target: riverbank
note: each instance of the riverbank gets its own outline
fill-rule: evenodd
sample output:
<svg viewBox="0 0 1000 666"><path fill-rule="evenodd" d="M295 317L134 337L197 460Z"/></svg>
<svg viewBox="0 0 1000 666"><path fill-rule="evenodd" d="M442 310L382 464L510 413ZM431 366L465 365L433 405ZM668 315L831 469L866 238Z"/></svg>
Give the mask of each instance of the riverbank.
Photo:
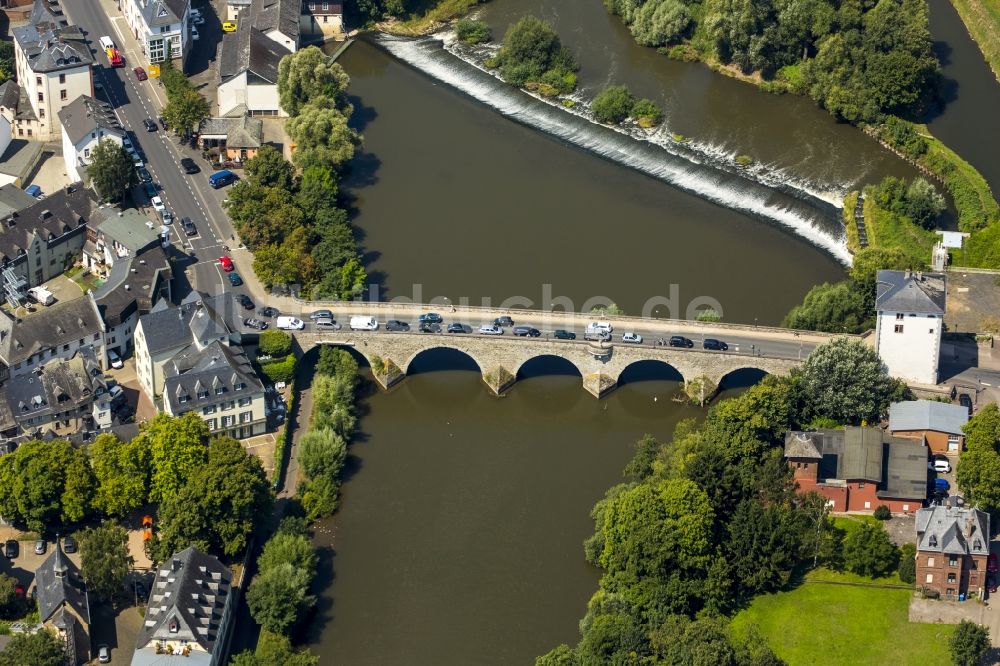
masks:
<svg viewBox="0 0 1000 666"><path fill-rule="evenodd" d="M441 0L424 14L403 20L394 19L376 24L377 31L395 36L414 37L429 35L442 29L448 22L461 17L485 0Z"/></svg>
<svg viewBox="0 0 1000 666"><path fill-rule="evenodd" d="M976 43L997 79L1000 83L1000 0L950 0L964 23L972 39Z"/></svg>

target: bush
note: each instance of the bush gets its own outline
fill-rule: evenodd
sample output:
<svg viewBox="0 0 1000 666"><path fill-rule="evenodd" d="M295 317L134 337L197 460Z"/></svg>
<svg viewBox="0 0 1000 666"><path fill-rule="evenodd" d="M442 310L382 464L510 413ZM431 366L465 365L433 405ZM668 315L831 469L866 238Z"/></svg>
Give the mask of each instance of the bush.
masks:
<svg viewBox="0 0 1000 666"><path fill-rule="evenodd" d="M265 330L260 333L259 337L258 350L260 354L273 357L282 357L286 356L291 352L292 340L291 335L284 331L278 330Z"/></svg>
<svg viewBox="0 0 1000 666"><path fill-rule="evenodd" d="M564 78L564 86L572 82L575 88L575 77L571 78L566 76L579 69L574 57L562 44L558 36L549 24L533 16L525 16L516 23L509 27L504 38L504 42L495 59L490 61L487 66L497 65L504 80L516 86L524 86L530 82L540 82L547 72L552 71Z"/></svg>
<svg viewBox="0 0 1000 666"><path fill-rule="evenodd" d="M847 568L853 573L874 578L886 576L897 566L899 552L891 542L887 534L881 525L877 525L865 522L860 525L848 534L844 541L844 561Z"/></svg>
<svg viewBox="0 0 1000 666"><path fill-rule="evenodd" d="M951 637L950 644L953 662L957 666L978 666L990 647L989 630L985 627L967 620L962 620Z"/></svg>
<svg viewBox="0 0 1000 666"><path fill-rule="evenodd" d="M282 382L290 382L294 375L296 362L295 354L289 354L282 360L269 362L261 366L261 370L266 377L273 383Z"/></svg>
<svg viewBox="0 0 1000 666"><path fill-rule="evenodd" d="M897 572L902 582L911 584L915 583L916 577L916 567L915 563L916 551L916 544L908 543L900 546L900 559Z"/></svg>
<svg viewBox="0 0 1000 666"><path fill-rule="evenodd" d="M611 124L619 124L629 117L635 104L635 99L625 86L611 86L602 91L594 100L591 105L591 109L596 119L601 122Z"/></svg>
<svg viewBox="0 0 1000 666"><path fill-rule="evenodd" d="M472 44L476 44L489 41L491 37L491 31L487 24L481 21L467 18L463 18L458 21L456 25L456 35L461 41Z"/></svg>
<svg viewBox="0 0 1000 666"><path fill-rule="evenodd" d="M657 105L648 99L641 99L634 104L631 111L631 116L643 127L653 127L659 125L664 120L664 114Z"/></svg>
<svg viewBox="0 0 1000 666"><path fill-rule="evenodd" d="M873 513L873 517L877 519L877 520L886 521L891 519L891 512L889 508L885 505L879 505Z"/></svg>

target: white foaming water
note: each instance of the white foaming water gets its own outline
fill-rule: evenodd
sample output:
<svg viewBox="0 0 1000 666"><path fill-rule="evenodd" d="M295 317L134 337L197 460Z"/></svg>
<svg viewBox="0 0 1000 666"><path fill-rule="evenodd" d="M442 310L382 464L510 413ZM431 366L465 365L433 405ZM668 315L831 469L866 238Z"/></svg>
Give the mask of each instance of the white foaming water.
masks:
<svg viewBox="0 0 1000 666"><path fill-rule="evenodd" d="M634 169L725 207L780 224L827 251L845 265L850 265L851 259L839 221L819 210L819 196L816 207L781 191L788 183L778 183L779 176L771 174L775 184L750 180L711 165L711 150L679 150L663 129L653 133L639 128L611 128L593 121L585 110L563 107L560 103L528 94L511 86L474 63L458 57L443 47L441 37L412 40L381 35L377 42L402 61L478 100L514 120L605 158Z"/></svg>

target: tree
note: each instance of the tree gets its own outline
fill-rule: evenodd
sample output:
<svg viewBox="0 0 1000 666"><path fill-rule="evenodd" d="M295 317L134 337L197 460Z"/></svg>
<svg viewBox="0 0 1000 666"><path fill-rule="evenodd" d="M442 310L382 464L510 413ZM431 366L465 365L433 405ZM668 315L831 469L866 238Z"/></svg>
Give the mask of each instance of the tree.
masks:
<svg viewBox="0 0 1000 666"><path fill-rule="evenodd" d="M561 43L559 37L548 23L530 15L524 17L508 28L503 41L503 45L496 56L502 78L509 83L518 86L523 86L529 82L540 82L548 72L554 76L561 92L570 92L575 86L575 76L571 75L579 68L574 57Z"/></svg>
<svg viewBox="0 0 1000 666"><path fill-rule="evenodd" d="M178 136L186 136L195 128L199 127L202 121L210 116L210 107L208 101L194 89L189 88L181 90L172 95L168 94L168 101L163 110L162 115Z"/></svg>
<svg viewBox="0 0 1000 666"><path fill-rule="evenodd" d="M934 186L922 177L917 177L912 182L907 190L906 197L906 204L907 214L913 222L927 229L934 229L937 218L946 207L945 198L938 193Z"/></svg>
<svg viewBox="0 0 1000 666"><path fill-rule="evenodd" d="M456 36L462 41L471 44L477 44L490 41L491 33L489 26L482 21L468 18L462 18L457 23L455 28Z"/></svg>
<svg viewBox="0 0 1000 666"><path fill-rule="evenodd" d="M311 579L315 574L318 558L309 538L305 535L279 531L266 542L257 562L258 570L262 572L278 568L287 562L297 569L305 571Z"/></svg>
<svg viewBox="0 0 1000 666"><path fill-rule="evenodd" d="M90 592L99 598L112 599L121 589L134 561L128 550L128 535L125 529L118 525L107 522L98 526L89 528L82 533L80 542L81 548L81 572Z"/></svg>
<svg viewBox="0 0 1000 666"><path fill-rule="evenodd" d="M255 621L268 631L279 634L284 634L300 620L303 614L315 604L315 597L307 592L311 581L307 572L297 568L290 563L283 563L271 568L260 572L251 582L246 595L247 604Z"/></svg>
<svg viewBox="0 0 1000 666"><path fill-rule="evenodd" d="M802 389L818 415L829 417L846 424L875 423L882 417L891 402L901 399L905 393L905 385L887 375L881 360L876 351L860 341L842 337L816 348L807 359L802 370Z"/></svg>
<svg viewBox="0 0 1000 666"><path fill-rule="evenodd" d="M264 630L259 637L255 652L245 651L236 655L230 663L234 666L317 666L319 658L304 650L295 650L287 637Z"/></svg>
<svg viewBox="0 0 1000 666"><path fill-rule="evenodd" d="M262 145L254 157L246 161L245 170L249 180L258 185L265 187L275 187L287 190L291 188L294 171L293 167L272 145Z"/></svg>
<svg viewBox="0 0 1000 666"><path fill-rule="evenodd" d="M105 433L97 436L92 444L86 449L96 481L96 491L93 498L94 507L109 516L122 516L145 503L148 495L151 460L150 451L142 437L123 442L114 435Z"/></svg>
<svg viewBox="0 0 1000 666"><path fill-rule="evenodd" d="M693 621L685 617L674 615L652 632L650 639L653 653L663 664L689 664L701 666L717 665L722 666L737 666L739 662L736 651L730 640L727 621L721 618L709 617L700 617Z"/></svg>
<svg viewBox="0 0 1000 666"><path fill-rule="evenodd" d="M65 658L62 645L58 638L46 629L33 633L15 634L0 655L0 666L62 666Z"/></svg>
<svg viewBox="0 0 1000 666"><path fill-rule="evenodd" d="M316 221L319 214L336 215L333 211L341 212L335 208L338 191L337 175L328 165L313 165L303 170L295 200L300 209L307 212L309 217ZM317 224L317 232L323 233L322 225ZM337 221L346 222L346 213L344 219Z"/></svg>
<svg viewBox="0 0 1000 666"><path fill-rule="evenodd" d="M172 417L162 412L140 426L141 446L148 446L152 468L150 483L149 502L164 503L182 488L195 470L202 468L208 456L207 441L210 434L207 425L196 412L189 412L179 417Z"/></svg>
<svg viewBox="0 0 1000 666"><path fill-rule="evenodd" d="M648 46L663 46L680 39L692 24L691 14L687 6L680 0L652 0L641 5L633 14L634 19L631 23L630 29L638 44Z"/></svg>
<svg viewBox="0 0 1000 666"><path fill-rule="evenodd" d="M916 548L915 544L909 543L905 543L900 548L899 564L897 570L899 577L902 582L911 584L915 583L916 577Z"/></svg>
<svg viewBox="0 0 1000 666"><path fill-rule="evenodd" d="M13 619L16 615L18 605L18 597L16 588L18 584L17 579L5 573L0 573L0 619Z"/></svg>
<svg viewBox="0 0 1000 666"><path fill-rule="evenodd" d="M334 376L346 378L354 386L358 380L359 366L358 361L346 350L330 346L321 346L315 369L316 373L333 377Z"/></svg>
<svg viewBox="0 0 1000 666"><path fill-rule="evenodd" d="M120 201L129 188L137 184L137 177L131 157L122 145L109 139L102 139L92 151L87 173L98 193L105 199L111 201Z"/></svg>
<svg viewBox="0 0 1000 666"><path fill-rule="evenodd" d="M596 119L603 123L614 124L619 124L625 120L631 115L636 100L625 86L610 86L597 95L591 104L591 109Z"/></svg>
<svg viewBox="0 0 1000 666"><path fill-rule="evenodd" d="M13 41L0 41L0 84L12 78L16 68Z"/></svg>
<svg viewBox="0 0 1000 666"><path fill-rule="evenodd" d="M337 169L353 157L356 146L360 145L361 139L357 132L348 126L347 117L336 108L308 104L302 107L299 114L288 121L285 129L296 144L293 160L297 166L304 169L316 165Z"/></svg>
<svg viewBox="0 0 1000 666"><path fill-rule="evenodd" d="M323 476L338 480L346 460L347 452L346 443L342 437L329 428L324 428L309 431L303 434L300 442L299 457L299 464L309 479Z"/></svg>
<svg viewBox="0 0 1000 666"><path fill-rule="evenodd" d="M996 516L1000 511L1000 454L997 449L1000 445L1000 411L995 403L991 403L980 410L963 428L966 435L966 450L961 453L956 472L956 480L967 501L978 505L982 510L987 511Z"/></svg>
<svg viewBox="0 0 1000 666"><path fill-rule="evenodd" d="M861 291L850 281L842 281L833 284L825 283L812 287L801 304L796 306L787 314L782 323L782 327L805 330L846 333L860 333L872 328L874 321L874 307L869 308L865 298L865 293Z"/></svg>
<svg viewBox="0 0 1000 666"><path fill-rule="evenodd" d="M957 627L950 640L951 653L953 661L956 666L978 666L990 647L989 631L986 627L967 620L962 620Z"/></svg>
<svg viewBox="0 0 1000 666"><path fill-rule="evenodd" d="M18 447L14 453L0 457L0 484L6 491L0 494L0 514L9 520L24 524L38 533L80 520L90 511L90 496L93 486L92 475L82 453L65 440L54 440L50 442L31 440Z"/></svg>
<svg viewBox="0 0 1000 666"><path fill-rule="evenodd" d="M292 351L292 338L290 334L285 331L274 329L262 331L259 336L258 349L259 356L283 357Z"/></svg>
<svg viewBox="0 0 1000 666"><path fill-rule="evenodd" d="M351 107L347 101L346 92L350 78L341 66L315 46L309 46L281 59L278 72L278 89L281 108L293 117L298 116L303 107L322 98L330 101L332 106L348 117L351 113Z"/></svg>
<svg viewBox="0 0 1000 666"><path fill-rule="evenodd" d="M535 666L577 666L578 662L575 654L572 648L565 644L561 644L546 654L536 658L535 662Z"/></svg>
<svg viewBox="0 0 1000 666"><path fill-rule="evenodd" d="M888 575L897 565L899 554L886 532L881 525L863 522L848 533L844 541L844 564L850 571L859 575L875 578Z"/></svg>

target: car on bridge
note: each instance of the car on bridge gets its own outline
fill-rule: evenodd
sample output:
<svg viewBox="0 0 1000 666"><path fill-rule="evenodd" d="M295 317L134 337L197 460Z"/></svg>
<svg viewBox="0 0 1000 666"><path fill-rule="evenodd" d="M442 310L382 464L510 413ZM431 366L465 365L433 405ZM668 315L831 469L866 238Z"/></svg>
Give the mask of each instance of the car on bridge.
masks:
<svg viewBox="0 0 1000 666"><path fill-rule="evenodd" d="M495 324L488 324L480 326L479 333L483 335L503 335L504 331L501 327Z"/></svg>
<svg viewBox="0 0 1000 666"><path fill-rule="evenodd" d="M314 320L322 317L329 318L333 318L333 314L331 310L327 309L320 309L313 312L309 314L310 319Z"/></svg>
<svg viewBox="0 0 1000 666"><path fill-rule="evenodd" d="M710 338L706 338L703 342L703 348L708 350L728 351L728 344L722 341L716 339Z"/></svg>
<svg viewBox="0 0 1000 666"><path fill-rule="evenodd" d="M419 321L422 323L435 323L439 324L443 322L443 318L440 314L433 312L422 314L419 317Z"/></svg>
<svg viewBox="0 0 1000 666"><path fill-rule="evenodd" d="M688 348L693 348L694 344L692 340L683 336L675 335L670 338L668 342L669 346L673 347Z"/></svg>
<svg viewBox="0 0 1000 666"><path fill-rule="evenodd" d="M643 340L642 336L640 334L633 332L629 331L623 333L621 338L623 343L628 343L641 344Z"/></svg>
<svg viewBox="0 0 1000 666"><path fill-rule="evenodd" d="M240 275L236 272L232 272L228 274L228 278L232 286L237 287L243 285L243 281Z"/></svg>
<svg viewBox="0 0 1000 666"><path fill-rule="evenodd" d="M258 330L264 330L268 328L268 323L256 318L251 317L244 320L244 325L250 328Z"/></svg>
<svg viewBox="0 0 1000 666"><path fill-rule="evenodd" d="M452 333L465 334L472 332L472 327L464 324L458 323L453 323L448 325L447 330L448 333Z"/></svg>
<svg viewBox="0 0 1000 666"><path fill-rule="evenodd" d="M513 333L515 336L528 337L538 337L541 335L540 331L536 328L529 326L518 326L513 328Z"/></svg>
<svg viewBox="0 0 1000 666"><path fill-rule="evenodd" d="M494 321L494 325L501 327L510 327L514 326L514 320L509 316L506 315L498 317Z"/></svg>
<svg viewBox="0 0 1000 666"><path fill-rule="evenodd" d="M558 329L553 332L554 338L564 340L576 340L576 334L572 332L562 329Z"/></svg>
<svg viewBox="0 0 1000 666"><path fill-rule="evenodd" d="M218 260L221 267L224 272L232 272L235 268L233 263L231 259L227 256L221 256Z"/></svg>
<svg viewBox="0 0 1000 666"><path fill-rule="evenodd" d="M334 319L326 317L321 317L313 320L313 325L317 328L323 330L341 330L341 325L337 323Z"/></svg>
<svg viewBox="0 0 1000 666"><path fill-rule="evenodd" d="M276 328L284 330L303 330L305 326L304 322L297 318L289 316L279 316L276 321Z"/></svg>
<svg viewBox="0 0 1000 666"><path fill-rule="evenodd" d="M386 330L391 331L402 332L409 331L410 327L408 323L398 320L393 319L386 322Z"/></svg>
<svg viewBox="0 0 1000 666"><path fill-rule="evenodd" d="M420 322L418 330L422 333L441 333L442 329L441 325L436 323L428 322Z"/></svg>

